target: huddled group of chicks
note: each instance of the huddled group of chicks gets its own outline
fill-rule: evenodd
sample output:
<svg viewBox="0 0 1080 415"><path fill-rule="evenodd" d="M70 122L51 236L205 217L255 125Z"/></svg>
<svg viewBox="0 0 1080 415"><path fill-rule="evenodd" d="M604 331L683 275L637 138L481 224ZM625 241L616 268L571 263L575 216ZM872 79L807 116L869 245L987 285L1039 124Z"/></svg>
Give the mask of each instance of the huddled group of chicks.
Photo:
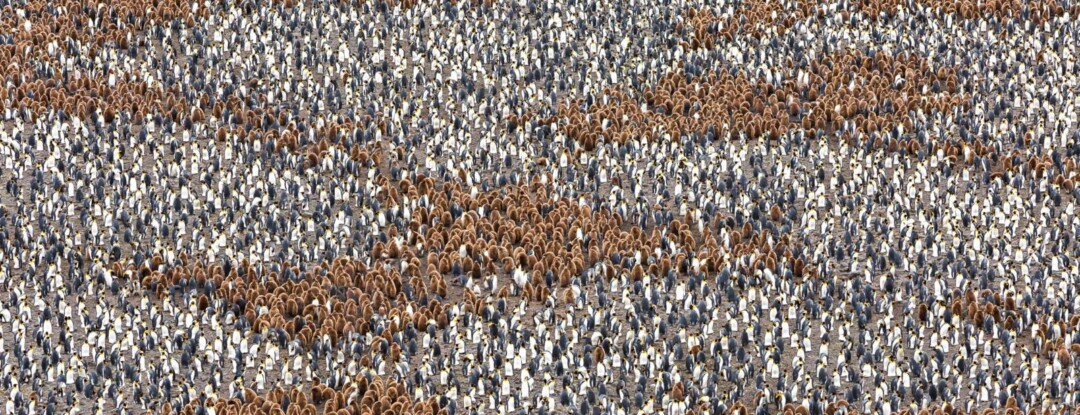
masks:
<svg viewBox="0 0 1080 415"><path fill-rule="evenodd" d="M1080 412L1080 276L1077 205L1080 6L1074 0L755 0L499 1L119 0L115 2L0 0L0 399L6 414L640 414L1052 414Z"/></svg>

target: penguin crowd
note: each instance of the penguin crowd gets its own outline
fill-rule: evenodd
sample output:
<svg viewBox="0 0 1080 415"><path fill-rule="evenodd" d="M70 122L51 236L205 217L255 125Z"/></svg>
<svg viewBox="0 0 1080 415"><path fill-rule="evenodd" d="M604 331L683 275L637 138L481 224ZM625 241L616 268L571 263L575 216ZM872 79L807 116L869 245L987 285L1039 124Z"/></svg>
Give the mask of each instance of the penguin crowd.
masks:
<svg viewBox="0 0 1080 415"><path fill-rule="evenodd" d="M1031 415L1080 413L1080 251L1080 131L1078 123L1080 4L1073 0L629 0L605 3L577 1L269 0L0 0L0 341L0 403L4 414L408 414Z"/></svg>

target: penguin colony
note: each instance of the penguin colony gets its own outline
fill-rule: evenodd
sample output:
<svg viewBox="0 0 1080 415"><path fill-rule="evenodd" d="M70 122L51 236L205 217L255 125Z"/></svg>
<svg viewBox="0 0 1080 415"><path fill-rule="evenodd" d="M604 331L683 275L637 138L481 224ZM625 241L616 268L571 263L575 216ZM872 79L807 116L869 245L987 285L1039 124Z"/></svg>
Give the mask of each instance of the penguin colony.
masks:
<svg viewBox="0 0 1080 415"><path fill-rule="evenodd" d="M1079 6L1074 0L810 0L441 1L0 0L0 401L6 414L740 414L1080 414L1080 273L1077 106Z"/></svg>

